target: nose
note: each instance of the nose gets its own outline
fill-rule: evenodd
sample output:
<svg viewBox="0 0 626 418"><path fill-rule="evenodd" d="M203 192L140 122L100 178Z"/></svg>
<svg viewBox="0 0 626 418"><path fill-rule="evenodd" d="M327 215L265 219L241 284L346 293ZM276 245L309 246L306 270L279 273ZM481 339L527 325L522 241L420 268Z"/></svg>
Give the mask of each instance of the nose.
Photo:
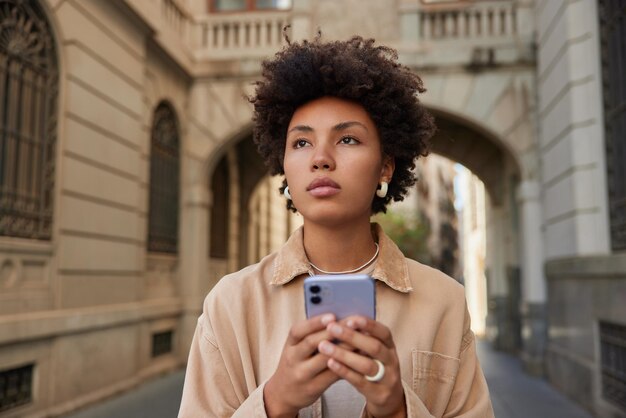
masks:
<svg viewBox="0 0 626 418"><path fill-rule="evenodd" d="M312 165L311 167L313 171L324 170L335 170L335 162L332 156L328 151L325 146L318 146L312 160Z"/></svg>

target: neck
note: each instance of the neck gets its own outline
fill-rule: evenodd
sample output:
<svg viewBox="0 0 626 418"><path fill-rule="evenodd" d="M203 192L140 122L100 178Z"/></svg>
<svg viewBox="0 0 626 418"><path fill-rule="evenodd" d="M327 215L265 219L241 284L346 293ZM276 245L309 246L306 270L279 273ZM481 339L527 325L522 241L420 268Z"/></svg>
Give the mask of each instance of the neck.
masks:
<svg viewBox="0 0 626 418"><path fill-rule="evenodd" d="M372 258L376 251L376 247L368 218L366 222L362 221L355 225L335 226L331 227L305 222L304 227L304 247L309 261L325 271L342 271L351 270L362 265Z"/></svg>

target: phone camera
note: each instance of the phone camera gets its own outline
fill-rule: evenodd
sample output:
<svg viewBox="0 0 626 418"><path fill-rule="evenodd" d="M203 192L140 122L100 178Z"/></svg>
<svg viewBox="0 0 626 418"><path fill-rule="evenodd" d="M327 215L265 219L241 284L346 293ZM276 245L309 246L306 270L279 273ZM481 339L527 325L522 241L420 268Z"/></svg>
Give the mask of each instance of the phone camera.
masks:
<svg viewBox="0 0 626 418"><path fill-rule="evenodd" d="M312 293L316 294L319 293L321 291L320 287L318 285L314 285L310 287L311 294Z"/></svg>
<svg viewBox="0 0 626 418"><path fill-rule="evenodd" d="M310 299L313 304L317 304L321 303L322 300L320 296L314 295L316 296L312 296L311 299ZM319 288L318 289L319 291Z"/></svg>

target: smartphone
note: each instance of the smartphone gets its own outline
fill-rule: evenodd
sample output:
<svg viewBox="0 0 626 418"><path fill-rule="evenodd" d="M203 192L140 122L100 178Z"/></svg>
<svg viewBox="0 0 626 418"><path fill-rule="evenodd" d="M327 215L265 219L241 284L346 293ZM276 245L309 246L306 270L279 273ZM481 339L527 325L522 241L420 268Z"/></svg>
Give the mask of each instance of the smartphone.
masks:
<svg viewBox="0 0 626 418"><path fill-rule="evenodd" d="M353 275L319 275L306 278L304 282L305 309L307 318L327 313L333 313L338 320L354 315L360 315L375 319L376 315L375 309L375 281L368 275L357 274Z"/></svg>

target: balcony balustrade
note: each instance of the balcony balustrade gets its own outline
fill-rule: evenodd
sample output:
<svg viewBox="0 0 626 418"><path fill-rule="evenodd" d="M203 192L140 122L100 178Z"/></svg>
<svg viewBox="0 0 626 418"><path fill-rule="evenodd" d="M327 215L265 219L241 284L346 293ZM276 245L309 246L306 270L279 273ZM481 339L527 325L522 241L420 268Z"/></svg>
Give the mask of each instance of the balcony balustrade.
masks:
<svg viewBox="0 0 626 418"><path fill-rule="evenodd" d="M401 39L395 45L404 61L415 66L463 65L477 68L505 63L513 63L532 59L532 27L529 23L532 18L532 8L521 1L492 0L474 2L463 4L456 3L448 7L427 7L412 3L400 5Z"/></svg>
<svg viewBox="0 0 626 418"><path fill-rule="evenodd" d="M400 35L397 40L388 42L399 51L402 61L413 66L425 66L460 65L477 68L505 63L529 62L533 60L532 41L532 7L524 0L487 0L481 1L431 5L425 5L415 2L400 4L398 10L400 21ZM292 12L288 10L257 11L226 13L214 13L201 15L190 13L181 0L125 0L150 21L164 37L174 38L173 42L164 42L165 47L172 49L172 55L179 55L184 49L191 62L202 63L243 60L258 60L272 55L284 45L283 28L292 23ZM306 24L310 27L312 16ZM150 1L148 9L144 1Z"/></svg>
<svg viewBox="0 0 626 418"><path fill-rule="evenodd" d="M283 34L283 28L290 23L290 13L283 11L263 12L253 12L206 15L198 18L195 22L196 37L199 41L197 47L194 52L197 59L234 59L262 57L271 55L280 49L284 43Z"/></svg>
<svg viewBox="0 0 626 418"><path fill-rule="evenodd" d="M499 39L516 37L516 8L514 2L494 1L476 2L471 6L460 9L444 10L417 10L417 23L419 30L419 39L424 41L439 40L457 40L476 39L495 38Z"/></svg>

